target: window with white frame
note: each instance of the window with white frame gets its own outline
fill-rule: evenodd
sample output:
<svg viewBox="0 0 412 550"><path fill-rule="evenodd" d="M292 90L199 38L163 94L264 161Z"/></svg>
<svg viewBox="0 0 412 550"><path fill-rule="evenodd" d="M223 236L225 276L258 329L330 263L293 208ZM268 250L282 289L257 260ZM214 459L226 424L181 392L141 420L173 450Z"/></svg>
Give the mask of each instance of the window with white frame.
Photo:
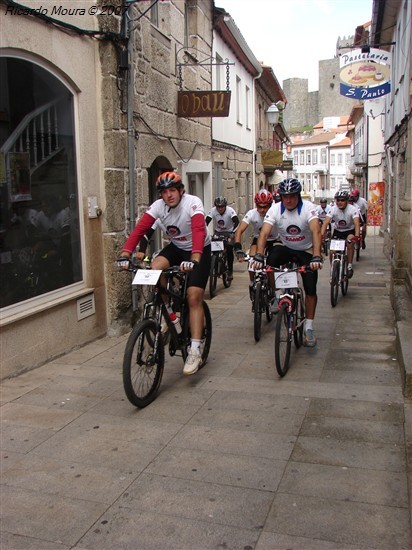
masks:
<svg viewBox="0 0 412 550"><path fill-rule="evenodd" d="M304 150L300 150L300 165L305 165L305 152Z"/></svg>
<svg viewBox="0 0 412 550"><path fill-rule="evenodd" d="M337 158L337 162L338 166L342 166L343 164L343 155L342 153L338 153Z"/></svg>
<svg viewBox="0 0 412 550"><path fill-rule="evenodd" d="M321 151L321 164L326 165L327 161L327 152L326 148L322 148Z"/></svg>
<svg viewBox="0 0 412 550"><path fill-rule="evenodd" d="M242 109L241 110L242 103L242 82L240 78L241 77L236 76L236 119L238 124L242 124L242 115L241 117Z"/></svg>
<svg viewBox="0 0 412 550"><path fill-rule="evenodd" d="M294 164L295 166L299 165L299 152L296 150L294 150Z"/></svg>
<svg viewBox="0 0 412 550"><path fill-rule="evenodd" d="M331 184L331 188L334 189L336 188L336 178L335 176L331 176L331 180L330 178Z"/></svg>
<svg viewBox="0 0 412 550"><path fill-rule="evenodd" d="M330 164L331 166L335 166L336 162L336 157L335 153L331 153L330 158Z"/></svg>
<svg viewBox="0 0 412 550"><path fill-rule="evenodd" d="M311 150L309 149L307 150L306 151L306 165L311 165Z"/></svg>
<svg viewBox="0 0 412 550"><path fill-rule="evenodd" d="M350 163L350 153L346 153L345 156L345 164L348 166Z"/></svg>
<svg viewBox="0 0 412 550"><path fill-rule="evenodd" d="M215 54L216 58L216 64L215 68L216 82L215 81L216 90L223 90L222 83L222 67L221 63L223 63L223 58L217 53Z"/></svg>
<svg viewBox="0 0 412 550"><path fill-rule="evenodd" d="M313 149L312 152L312 164L315 165L318 163L318 151L317 149Z"/></svg>
<svg viewBox="0 0 412 550"><path fill-rule="evenodd" d="M247 85L245 88L245 116L246 128L250 130L250 89Z"/></svg>

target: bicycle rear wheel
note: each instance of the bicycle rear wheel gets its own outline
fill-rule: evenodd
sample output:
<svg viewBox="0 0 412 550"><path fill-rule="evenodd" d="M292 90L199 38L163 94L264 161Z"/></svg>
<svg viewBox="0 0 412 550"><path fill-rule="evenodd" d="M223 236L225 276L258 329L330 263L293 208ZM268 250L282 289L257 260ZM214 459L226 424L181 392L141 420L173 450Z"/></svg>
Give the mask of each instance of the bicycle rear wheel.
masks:
<svg viewBox="0 0 412 550"><path fill-rule="evenodd" d="M332 307L335 307L337 303L338 294L339 288L339 266L340 262L334 262L332 265L331 271L330 292L330 298Z"/></svg>
<svg viewBox="0 0 412 550"><path fill-rule="evenodd" d="M346 258L344 259L343 268L343 278L341 281L341 292L344 297L347 293L349 283L348 274L348 262Z"/></svg>
<svg viewBox="0 0 412 550"><path fill-rule="evenodd" d="M255 284L254 301L254 338L257 343L260 340L261 336L262 308L261 309L262 296L262 285L260 281Z"/></svg>
<svg viewBox="0 0 412 550"><path fill-rule="evenodd" d="M217 275L218 265L217 258L216 254L212 254L211 259L211 263L209 281L209 295L211 300L216 294L216 292L218 273Z"/></svg>
<svg viewBox="0 0 412 550"><path fill-rule="evenodd" d="M275 359L276 369L280 377L284 377L289 368L292 335L291 332L292 329L291 324L292 320L291 315L288 310L288 304L282 304L278 313L276 321L275 340Z"/></svg>
<svg viewBox="0 0 412 550"><path fill-rule="evenodd" d="M209 354L212 338L212 320L209 307L205 301L203 301L204 319L204 323L202 337L201 350L202 362L199 369L205 365ZM189 318L189 311L187 301L185 304L185 313L182 332L183 343L182 352L183 359L185 362L191 346L191 336Z"/></svg>
<svg viewBox="0 0 412 550"><path fill-rule="evenodd" d="M164 344L162 336L154 320L151 319L147 320L143 320L134 327L128 339L125 350L123 362L123 383L125 392L128 399L135 406L141 408L145 407L155 399L163 375L164 367Z"/></svg>

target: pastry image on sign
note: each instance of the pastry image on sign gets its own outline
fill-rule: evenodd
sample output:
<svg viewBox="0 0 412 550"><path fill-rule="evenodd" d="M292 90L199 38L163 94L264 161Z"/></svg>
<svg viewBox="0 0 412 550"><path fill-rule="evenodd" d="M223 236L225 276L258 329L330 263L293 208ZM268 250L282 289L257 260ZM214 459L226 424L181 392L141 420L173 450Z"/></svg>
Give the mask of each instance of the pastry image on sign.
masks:
<svg viewBox="0 0 412 550"><path fill-rule="evenodd" d="M390 69L389 65L385 65L361 61L345 66L340 73L340 78L342 82L348 85L358 87L369 87L385 83L390 80Z"/></svg>

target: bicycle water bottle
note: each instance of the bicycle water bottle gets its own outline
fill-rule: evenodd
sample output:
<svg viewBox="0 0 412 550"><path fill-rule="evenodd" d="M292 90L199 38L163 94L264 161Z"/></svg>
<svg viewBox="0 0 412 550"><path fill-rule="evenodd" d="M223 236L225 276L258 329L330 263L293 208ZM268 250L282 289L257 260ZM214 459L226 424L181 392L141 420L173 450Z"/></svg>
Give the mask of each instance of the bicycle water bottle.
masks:
<svg viewBox="0 0 412 550"><path fill-rule="evenodd" d="M179 319L176 315L172 308L171 308L170 304L166 304L166 309L170 319L172 322L174 326L177 333L179 334L181 331L182 330Z"/></svg>

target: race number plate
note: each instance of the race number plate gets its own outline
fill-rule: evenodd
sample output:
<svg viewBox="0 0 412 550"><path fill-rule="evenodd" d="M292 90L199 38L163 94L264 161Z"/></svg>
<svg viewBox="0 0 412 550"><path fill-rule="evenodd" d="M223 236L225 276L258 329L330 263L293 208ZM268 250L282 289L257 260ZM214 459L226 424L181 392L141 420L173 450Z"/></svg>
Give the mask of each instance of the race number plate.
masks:
<svg viewBox="0 0 412 550"><path fill-rule="evenodd" d="M163 270L152 270L138 269L131 285L155 285L157 282Z"/></svg>
<svg viewBox="0 0 412 550"><path fill-rule="evenodd" d="M224 242L222 241L211 241L211 251L213 252L220 251L224 250Z"/></svg>
<svg viewBox="0 0 412 550"><path fill-rule="evenodd" d="M294 288L298 286L297 276L297 272L281 272L276 274L275 275L275 284L276 288L283 288L281 289L290 288Z"/></svg>
<svg viewBox="0 0 412 550"><path fill-rule="evenodd" d="M330 249L333 250L344 251L345 249L345 240L341 239L332 239L330 245Z"/></svg>

